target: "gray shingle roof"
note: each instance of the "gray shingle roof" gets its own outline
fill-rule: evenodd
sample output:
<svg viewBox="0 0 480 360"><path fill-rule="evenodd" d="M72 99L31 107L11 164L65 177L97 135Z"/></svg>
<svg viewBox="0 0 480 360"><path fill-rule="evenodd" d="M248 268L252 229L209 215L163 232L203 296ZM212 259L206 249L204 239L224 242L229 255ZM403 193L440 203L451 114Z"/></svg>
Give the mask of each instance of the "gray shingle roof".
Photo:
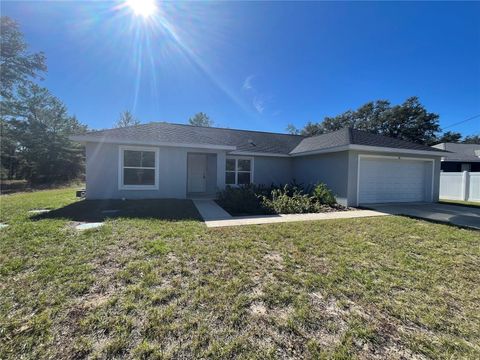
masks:
<svg viewBox="0 0 480 360"><path fill-rule="evenodd" d="M208 145L228 145L224 139L220 138L212 138L195 131L195 127L183 126L165 123L148 123L132 126L88 132L85 136L96 139L102 140L140 142L161 143L190 143Z"/></svg>
<svg viewBox="0 0 480 360"><path fill-rule="evenodd" d="M291 154L296 154L330 148L334 147L345 146L350 144L350 132L348 128L346 128L341 130L330 133L309 137L303 139L296 148L291 151Z"/></svg>
<svg viewBox="0 0 480 360"><path fill-rule="evenodd" d="M156 122L134 126L90 132L84 135L73 137L74 140L83 141L104 141L117 142L127 141L131 143L153 143L190 144L235 147L237 152L250 152L287 155L296 155L325 149L351 145L358 145L438 152L439 149L349 128L342 129L334 132L311 137L296 135L232 129L175 124L162 122Z"/></svg>
<svg viewBox="0 0 480 360"><path fill-rule="evenodd" d="M84 135L84 137L95 138L102 140L107 139L111 141L148 142L194 144L224 146L235 146L237 151L268 153L286 155L298 145L304 136L254 131L226 129L227 128L204 127L181 124L176 124L160 122L154 122L135 126L90 132ZM82 138L82 135L76 138Z"/></svg>
<svg viewBox="0 0 480 360"><path fill-rule="evenodd" d="M472 144L450 143L441 143L434 146L434 148L445 150L451 152L444 155L444 161L451 161L455 162L459 161L466 162L480 162L480 148L480 144ZM479 154L479 155L474 154L476 150Z"/></svg>
<svg viewBox="0 0 480 360"><path fill-rule="evenodd" d="M306 138L290 153L293 154L297 154L325 149L350 145L357 145L381 147L414 150L438 152L440 150L424 145L410 142L377 134L350 128L345 128L343 129L329 133Z"/></svg>

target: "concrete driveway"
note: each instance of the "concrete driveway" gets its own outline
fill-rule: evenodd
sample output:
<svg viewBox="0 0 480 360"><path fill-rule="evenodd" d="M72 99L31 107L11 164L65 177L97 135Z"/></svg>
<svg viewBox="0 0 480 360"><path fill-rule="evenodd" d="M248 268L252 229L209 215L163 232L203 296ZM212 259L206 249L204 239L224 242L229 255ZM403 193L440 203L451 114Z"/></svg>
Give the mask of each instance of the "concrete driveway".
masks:
<svg viewBox="0 0 480 360"><path fill-rule="evenodd" d="M444 204L434 203L394 203L390 204L369 204L368 207L374 210L394 215L404 215L444 222L456 225L480 229L480 208Z"/></svg>

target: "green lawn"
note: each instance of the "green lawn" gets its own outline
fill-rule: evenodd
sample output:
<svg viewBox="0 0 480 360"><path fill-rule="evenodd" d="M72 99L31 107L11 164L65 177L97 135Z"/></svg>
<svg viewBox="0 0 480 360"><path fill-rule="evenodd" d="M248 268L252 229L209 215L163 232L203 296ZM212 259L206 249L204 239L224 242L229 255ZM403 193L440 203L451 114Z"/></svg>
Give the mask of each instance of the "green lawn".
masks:
<svg viewBox="0 0 480 360"><path fill-rule="evenodd" d="M438 202L442 203L454 205L459 205L476 207L480 207L480 202L467 201L453 200L441 200Z"/></svg>
<svg viewBox="0 0 480 360"><path fill-rule="evenodd" d="M126 202L75 202L73 190L64 189L1 196L1 221L10 225L0 231L0 358L122 358L281 358L415 358L480 359L480 232L401 217L385 217L208 229L198 220L196 211L188 201ZM106 217L100 210L121 207L120 217L107 219L104 228L79 233L72 229L72 223ZM62 208L43 217L30 218L26 211L37 208ZM169 214L170 220L151 219L162 215Z"/></svg>

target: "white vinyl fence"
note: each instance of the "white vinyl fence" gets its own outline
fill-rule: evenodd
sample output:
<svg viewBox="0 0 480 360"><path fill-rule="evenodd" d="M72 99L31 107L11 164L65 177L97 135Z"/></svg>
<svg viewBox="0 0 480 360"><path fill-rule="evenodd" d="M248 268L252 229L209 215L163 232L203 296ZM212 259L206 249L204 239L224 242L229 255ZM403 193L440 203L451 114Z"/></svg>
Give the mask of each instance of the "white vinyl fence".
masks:
<svg viewBox="0 0 480 360"><path fill-rule="evenodd" d="M480 201L480 172L471 172L466 171L462 172L441 172L440 179L440 193L439 195L440 199L472 201Z"/></svg>

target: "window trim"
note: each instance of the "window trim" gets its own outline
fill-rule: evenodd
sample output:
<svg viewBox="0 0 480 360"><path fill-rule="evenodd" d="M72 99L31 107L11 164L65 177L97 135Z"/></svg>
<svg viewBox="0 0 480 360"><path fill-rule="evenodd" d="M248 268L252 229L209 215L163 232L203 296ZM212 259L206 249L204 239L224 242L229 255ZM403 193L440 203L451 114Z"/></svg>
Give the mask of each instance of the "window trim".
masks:
<svg viewBox="0 0 480 360"><path fill-rule="evenodd" d="M118 159L118 186L119 190L159 190L159 148L151 147L125 146L119 146ZM135 151L147 151L155 153L155 162L154 173L155 183L152 185L124 185L124 153L126 150ZM128 166L125 168L153 169L151 167L135 167Z"/></svg>
<svg viewBox="0 0 480 360"><path fill-rule="evenodd" d="M250 173L250 184L254 184L254 157L236 156L226 156L225 165L225 169L224 173L225 183L226 186L237 187L244 185L245 184L238 184L238 173ZM250 167L251 167L250 171L238 171L238 160L250 160ZM228 172L234 172L235 174L235 183L233 184L227 184L226 181L226 173ZM231 160L235 160L235 169L234 171L230 171L226 169L226 161L230 159Z"/></svg>

